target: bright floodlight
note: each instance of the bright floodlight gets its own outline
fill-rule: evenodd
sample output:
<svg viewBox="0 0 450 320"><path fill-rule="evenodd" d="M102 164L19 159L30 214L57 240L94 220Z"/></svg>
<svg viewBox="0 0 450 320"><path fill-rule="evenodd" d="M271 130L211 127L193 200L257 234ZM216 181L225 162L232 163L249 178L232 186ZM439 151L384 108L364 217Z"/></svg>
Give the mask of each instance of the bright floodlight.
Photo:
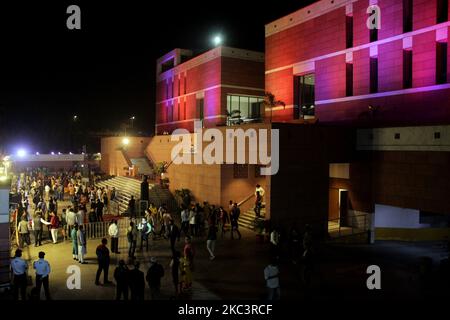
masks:
<svg viewBox="0 0 450 320"><path fill-rule="evenodd" d="M129 138L123 138L122 142L124 146L125 144L125 146L129 145L130 141Z"/></svg>
<svg viewBox="0 0 450 320"><path fill-rule="evenodd" d="M25 149L19 149L17 152L17 156L21 158L25 157L26 155L27 154Z"/></svg>
<svg viewBox="0 0 450 320"><path fill-rule="evenodd" d="M222 40L223 41L221 36L220 35L216 35L213 39L213 42L215 46L218 46L222 44Z"/></svg>
<svg viewBox="0 0 450 320"><path fill-rule="evenodd" d="M55 153L53 152L51 152L51 155L55 155Z"/></svg>

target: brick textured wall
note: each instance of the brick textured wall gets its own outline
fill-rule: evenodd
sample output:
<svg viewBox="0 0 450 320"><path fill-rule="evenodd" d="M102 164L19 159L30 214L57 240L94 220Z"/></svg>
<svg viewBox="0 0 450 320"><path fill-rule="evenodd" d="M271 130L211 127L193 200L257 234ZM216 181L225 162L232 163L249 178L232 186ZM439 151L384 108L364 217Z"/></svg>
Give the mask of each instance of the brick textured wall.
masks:
<svg viewBox="0 0 450 320"><path fill-rule="evenodd" d="M363 95L369 93L370 81L370 62L369 49L363 49L353 53L353 95Z"/></svg>
<svg viewBox="0 0 450 320"><path fill-rule="evenodd" d="M403 21L402 17L403 13L403 7L402 0L380 0L378 4L380 8L382 16L381 21L381 28L378 32L378 38L379 40L387 38L404 33L403 32Z"/></svg>
<svg viewBox="0 0 450 320"><path fill-rule="evenodd" d="M414 36L413 39L413 87L418 87L434 85L436 82L436 31L431 31L425 33Z"/></svg>
<svg viewBox="0 0 450 320"><path fill-rule="evenodd" d="M375 202L382 204L406 208L410 208L438 213L445 213L450 214L450 203L448 200L450 196L450 172L448 168L450 164L450 152L411 152L386 151L374 153L374 167L373 182Z"/></svg>
<svg viewBox="0 0 450 320"><path fill-rule="evenodd" d="M402 40L398 40L387 43L378 46L378 88L379 92L398 90L403 89L403 47Z"/></svg>
<svg viewBox="0 0 450 320"><path fill-rule="evenodd" d="M271 73L266 75L266 90L274 94L276 99L284 102L288 106L293 104L293 72L292 67L278 72ZM287 108L277 111L273 111L272 116L274 120L291 120L293 117L293 110ZM266 111L266 117L270 117L270 111Z"/></svg>
<svg viewBox="0 0 450 320"><path fill-rule="evenodd" d="M332 99L336 98L345 97L346 89L346 70L345 55L340 55L330 58L321 60L316 62L315 68L316 80L316 89L315 96L316 100L321 100Z"/></svg>
<svg viewBox="0 0 450 320"><path fill-rule="evenodd" d="M266 38L266 70L269 70L285 66L331 52L345 49L345 8L342 7L318 17L297 25L293 27L270 36Z"/></svg>
<svg viewBox="0 0 450 320"><path fill-rule="evenodd" d="M437 13L436 0L413 0L413 30L417 30L423 28L436 24Z"/></svg>
<svg viewBox="0 0 450 320"><path fill-rule="evenodd" d="M442 103L450 100L450 89L443 89L434 91L392 96L332 103L330 104L316 106L316 114L321 122L325 122L369 126L382 126L444 124L450 123L450 110L447 103ZM372 119L369 115L368 108L369 103L379 108Z"/></svg>
<svg viewBox="0 0 450 320"><path fill-rule="evenodd" d="M366 24L368 16L366 12L369 5L369 0L361 0L353 3L353 23L354 33L353 31L354 39L354 46L358 46L369 42L369 31ZM383 24L383 18L382 21Z"/></svg>

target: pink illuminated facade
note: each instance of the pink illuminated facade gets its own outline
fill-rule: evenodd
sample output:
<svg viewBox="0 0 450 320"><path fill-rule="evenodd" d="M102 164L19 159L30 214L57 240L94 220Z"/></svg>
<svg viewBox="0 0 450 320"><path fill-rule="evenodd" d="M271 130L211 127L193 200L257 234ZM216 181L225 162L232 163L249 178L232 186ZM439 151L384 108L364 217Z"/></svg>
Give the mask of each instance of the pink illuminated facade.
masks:
<svg viewBox="0 0 450 320"><path fill-rule="evenodd" d="M194 120L201 120L204 127L213 127L219 125L226 125L231 119L231 112L238 112L242 122L256 121L261 118L264 112L261 108L261 103L264 92L264 53L225 47L218 47L192 58L191 50L175 49L157 60L156 127L157 134L171 133L178 128L183 128L193 131Z"/></svg>
<svg viewBox="0 0 450 320"><path fill-rule="evenodd" d="M266 25L266 90L274 93L276 97L286 103L286 107L277 107L273 111L274 120L289 121L312 115L321 123L348 124L362 126L392 126L436 124L450 124L450 51L447 47L450 22L448 0L322 0ZM381 26L380 30L369 30L366 23L371 13L369 6L379 6Z"/></svg>

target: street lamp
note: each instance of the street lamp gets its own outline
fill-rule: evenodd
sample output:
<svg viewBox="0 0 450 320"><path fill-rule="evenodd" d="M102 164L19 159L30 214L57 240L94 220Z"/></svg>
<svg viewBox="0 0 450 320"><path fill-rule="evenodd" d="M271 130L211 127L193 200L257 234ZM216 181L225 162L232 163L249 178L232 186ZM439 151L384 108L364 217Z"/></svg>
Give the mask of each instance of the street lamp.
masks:
<svg viewBox="0 0 450 320"><path fill-rule="evenodd" d="M216 47L221 45L223 41L223 39L221 35L218 35L214 36L213 41L215 47L216 45Z"/></svg>
<svg viewBox="0 0 450 320"><path fill-rule="evenodd" d="M133 127L134 123L134 120L137 118L135 116L131 116L130 118L131 124L131 129L133 129L134 125Z"/></svg>
<svg viewBox="0 0 450 320"><path fill-rule="evenodd" d="M76 115L73 116L73 121L77 121L78 120L78 116Z"/></svg>
<svg viewBox="0 0 450 320"><path fill-rule="evenodd" d="M130 143L130 142L129 138L126 137L122 139L122 143L125 147L129 145Z"/></svg>

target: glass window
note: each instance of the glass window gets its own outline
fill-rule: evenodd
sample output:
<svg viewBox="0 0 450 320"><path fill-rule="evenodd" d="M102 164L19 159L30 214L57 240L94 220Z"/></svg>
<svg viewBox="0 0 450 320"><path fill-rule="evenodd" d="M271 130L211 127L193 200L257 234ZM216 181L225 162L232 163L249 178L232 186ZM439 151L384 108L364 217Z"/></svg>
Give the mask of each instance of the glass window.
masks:
<svg viewBox="0 0 450 320"><path fill-rule="evenodd" d="M295 103L294 118L299 118L300 114L313 116L315 109L315 74L305 74L307 75L296 76L294 80L294 99Z"/></svg>
<svg viewBox="0 0 450 320"><path fill-rule="evenodd" d="M250 117L249 110L249 97L244 96L240 96L239 99L239 106L241 118L246 119Z"/></svg>

